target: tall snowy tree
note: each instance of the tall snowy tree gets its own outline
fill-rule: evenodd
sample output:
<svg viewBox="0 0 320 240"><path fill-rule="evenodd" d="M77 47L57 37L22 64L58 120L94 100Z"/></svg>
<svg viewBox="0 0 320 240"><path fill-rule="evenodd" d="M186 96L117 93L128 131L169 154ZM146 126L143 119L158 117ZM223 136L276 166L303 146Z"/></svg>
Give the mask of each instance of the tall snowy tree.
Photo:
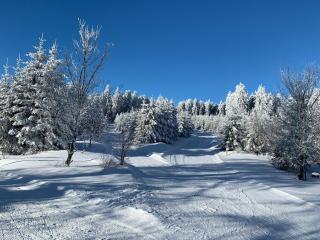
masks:
<svg viewBox="0 0 320 240"><path fill-rule="evenodd" d="M193 100L192 111L192 115L199 115L200 109L200 104L198 100L196 99Z"/></svg>
<svg viewBox="0 0 320 240"><path fill-rule="evenodd" d="M226 125L224 127L224 142L225 148L227 151L240 150L244 150L245 146L245 136L246 131L244 127L244 119L239 116L233 115L229 117L228 116Z"/></svg>
<svg viewBox="0 0 320 240"><path fill-rule="evenodd" d="M318 160L320 156L318 146L316 143L318 141L317 134L313 133L312 126L316 125L315 110L314 108L319 98L319 92L315 95L319 80L319 73L312 68L308 68L302 73L293 73L289 71L283 72L282 77L284 86L286 90L286 94L281 106L280 121L282 131L274 153L276 159L275 164L284 163L282 162L289 164L289 167L293 167L298 170L298 175L299 179L306 180L306 166L312 162Z"/></svg>
<svg viewBox="0 0 320 240"><path fill-rule="evenodd" d="M122 112L128 112L132 110L133 108L132 100L133 102L132 92L130 90L126 90L123 95L123 107Z"/></svg>
<svg viewBox="0 0 320 240"><path fill-rule="evenodd" d="M205 115L206 113L206 107L204 102L200 100L199 105L199 115Z"/></svg>
<svg viewBox="0 0 320 240"><path fill-rule="evenodd" d="M191 115L193 115L193 100L191 99L187 99L185 103L185 108L187 112Z"/></svg>
<svg viewBox="0 0 320 240"><path fill-rule="evenodd" d="M68 112L69 116L69 125L72 133L68 145L68 156L65 162L67 166L70 166L75 149L75 143L79 135L81 126L80 123L80 118L85 106L88 96L94 89L97 85L99 72L102 68L108 55L108 44L101 52L98 47L98 44L100 32L100 28L89 28L85 21L79 20L79 39L74 41L74 50L73 54L66 54L65 60L66 70L66 75L68 80L70 97Z"/></svg>
<svg viewBox="0 0 320 240"><path fill-rule="evenodd" d="M15 141L12 138L8 133L10 129L10 121L12 102L11 91L12 77L9 72L9 66L10 65L6 64L2 67L4 67L4 72L1 77L0 84L0 147L2 152L11 152L12 145L12 141Z"/></svg>
<svg viewBox="0 0 320 240"><path fill-rule="evenodd" d="M247 130L246 143L245 150L251 152L259 153L263 152L267 152L270 148L270 140L268 139L270 128L270 121L272 121L272 108L273 104L272 99L272 95L266 92L264 86L259 86L258 90L255 93L253 97L255 99L254 106L251 110L248 119L247 126Z"/></svg>
<svg viewBox="0 0 320 240"><path fill-rule="evenodd" d="M156 114L156 118L157 126L156 124L157 141L163 142L166 143L172 143L178 135L178 126L177 121L176 110L172 102L162 97L160 97L156 100L155 107Z"/></svg>
<svg viewBox="0 0 320 240"><path fill-rule="evenodd" d="M41 102L47 107L50 114L50 123L53 129L54 137L52 140L55 146L59 148L66 148L67 144L67 136L71 135L70 129L68 125L68 115L65 113L68 112L68 93L67 88L65 84L65 78L62 67L64 62L58 56L58 50L57 45L58 44L54 43L49 51L48 60L45 66L45 71L44 80L41 87L43 92L43 98L39 99L40 103Z"/></svg>
<svg viewBox="0 0 320 240"><path fill-rule="evenodd" d="M236 86L235 92L229 92L227 96L225 108L227 120L227 124L225 125L225 129L224 134L225 132L224 140L225 146L227 150L240 150L238 149L244 150L245 144L244 145L245 138L246 124L246 120L248 112L248 100L249 98L245 86L241 83Z"/></svg>
<svg viewBox="0 0 320 240"><path fill-rule="evenodd" d="M239 83L236 87L235 91L233 92L229 92L227 96L226 103L226 115L230 116L233 115L243 115L247 114L248 104L249 97L245 87L242 83Z"/></svg>
<svg viewBox="0 0 320 240"><path fill-rule="evenodd" d="M34 152L44 150L54 149L58 147L59 138L54 131L55 127L52 117L53 107L53 98L54 94L49 94L56 89L51 89L55 80L53 76L55 69L51 64L52 64L45 51L44 45L45 39L41 37L38 46L34 48L37 51L28 53L29 60L26 62L24 67L18 69L13 81L12 92L12 106L11 127L9 134L17 139L17 142L22 152Z"/></svg>
<svg viewBox="0 0 320 240"><path fill-rule="evenodd" d="M178 113L186 112L186 105L185 101L182 101L178 103L177 109Z"/></svg>
<svg viewBox="0 0 320 240"><path fill-rule="evenodd" d="M117 114L124 112L124 99L122 94L118 87L114 93L112 97L112 109L113 119L111 120L114 120Z"/></svg>
<svg viewBox="0 0 320 240"><path fill-rule="evenodd" d="M112 95L111 90L109 85L107 85L103 93L102 98L102 104L103 112L106 118L109 122L111 122L113 117L112 108Z"/></svg>
<svg viewBox="0 0 320 240"><path fill-rule="evenodd" d="M226 115L226 104L223 102L221 102L219 103L217 109L218 107L218 114L221 115Z"/></svg>
<svg viewBox="0 0 320 240"><path fill-rule="evenodd" d="M143 99L141 95L140 97L136 92L133 92L132 95L132 100L131 105L132 103L132 108L133 110L137 110L140 109L143 103Z"/></svg>
<svg viewBox="0 0 320 240"><path fill-rule="evenodd" d="M213 114L213 105L211 101L209 100L208 99L205 103L205 114L208 116L212 114Z"/></svg>
<svg viewBox="0 0 320 240"><path fill-rule="evenodd" d="M191 118L191 117L188 113L184 112L179 112L177 115L178 128L178 132L180 137L189 137L191 134L194 128Z"/></svg>
<svg viewBox="0 0 320 240"><path fill-rule="evenodd" d="M157 138L156 131L157 123L156 118L155 107L153 101L149 102L151 103L147 103L143 104L142 108L139 112L137 117L138 121L137 126L135 132L135 138L137 142L142 143L152 143L157 142Z"/></svg>

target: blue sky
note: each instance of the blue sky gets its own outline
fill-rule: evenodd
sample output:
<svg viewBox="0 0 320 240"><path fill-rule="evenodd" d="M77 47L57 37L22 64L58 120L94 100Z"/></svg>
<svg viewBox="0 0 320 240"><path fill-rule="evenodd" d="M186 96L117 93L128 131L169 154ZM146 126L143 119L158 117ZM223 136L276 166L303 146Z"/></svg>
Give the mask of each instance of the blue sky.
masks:
<svg viewBox="0 0 320 240"><path fill-rule="evenodd" d="M42 1L38 0L20 1L12 0L1 2L0 27L0 63L5 63L7 58L12 65L19 53L24 54L36 44L42 32L50 44L56 39L61 49L72 46L72 37L77 37L77 17L83 18L90 24L102 26L101 40L114 43L101 77L113 86L120 85L122 89L136 90L140 93L155 97L161 94L176 101L187 98L209 99L218 102L239 82L243 82L251 93L262 83L269 91L277 91L280 86L280 68L289 67L300 71L308 63L320 63L320 1L270 0L241 1L187 0L124 0L104 1L88 0L66 1L60 0Z"/></svg>

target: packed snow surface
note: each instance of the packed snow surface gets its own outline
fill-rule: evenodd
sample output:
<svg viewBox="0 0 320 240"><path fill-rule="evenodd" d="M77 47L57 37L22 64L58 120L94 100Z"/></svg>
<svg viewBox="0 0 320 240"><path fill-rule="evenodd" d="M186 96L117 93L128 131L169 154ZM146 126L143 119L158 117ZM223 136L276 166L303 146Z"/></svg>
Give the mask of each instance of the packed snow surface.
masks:
<svg viewBox="0 0 320 240"><path fill-rule="evenodd" d="M172 145L156 144L137 146L130 153L127 166L102 170L101 165L105 149L97 143L88 151L77 151L71 167L64 167L63 163L66 157L66 151L50 151L34 155L18 156L8 156L0 161L0 239L169 239L320 239L320 182L317 178L307 182L298 181L294 175L274 169L270 164L268 158L248 154L218 152L216 137L207 134L197 133L186 139L181 139Z"/></svg>

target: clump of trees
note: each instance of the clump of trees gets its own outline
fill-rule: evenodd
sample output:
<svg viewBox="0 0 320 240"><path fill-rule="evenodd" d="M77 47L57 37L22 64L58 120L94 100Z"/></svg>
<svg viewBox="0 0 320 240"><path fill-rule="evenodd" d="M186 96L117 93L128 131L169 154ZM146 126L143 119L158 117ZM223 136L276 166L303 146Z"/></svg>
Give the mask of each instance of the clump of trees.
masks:
<svg viewBox="0 0 320 240"><path fill-rule="evenodd" d="M68 149L68 156L65 162L68 167L72 162L72 157L75 151L75 144L77 140L86 139L90 141L100 138L108 123L114 122L118 115L122 115L117 122L125 122L123 113L138 114L143 118L154 117L157 121L152 133L155 136L147 136L150 132L142 132L150 127L139 124L135 129L135 136L141 135L149 138L146 142L162 141L167 143L172 142L177 135L177 126L176 111L173 103L163 98L153 101L132 91L121 91L117 88L113 92L108 85L102 94L96 93L96 88L99 84L99 74L108 55L110 45L106 44L102 49L98 48L100 28L91 28L83 21L79 19L79 38L74 41L74 49L65 53L64 58L60 56L57 44L53 43L50 49L46 49L46 41L42 35L34 50L26 54L26 59L19 57L14 68L6 64L0 80L0 150L5 153L18 154L33 153L46 150L59 149ZM153 116L145 114L146 105L152 106ZM137 131L140 126L141 131Z"/></svg>
<svg viewBox="0 0 320 240"><path fill-rule="evenodd" d="M15 67L11 68L6 63L0 82L0 150L5 153L18 154L33 153L46 150L61 149L67 149L68 155L65 163L68 167L72 163L75 150L75 144L77 140L88 139L90 144L94 139L99 139L104 132L108 124L114 122L119 133L119 138L114 144L119 151L119 157L122 165L128 148L134 143L149 143L158 142L171 143L179 136L188 137L193 129L189 115L177 115L177 111L172 101L162 97L154 100L131 91L122 91L117 87L114 91L107 85L102 95L95 91L99 83L99 74L107 58L110 45L106 44L102 49L98 48L100 27L91 28L83 21L79 19L79 37L74 42L74 47L72 51L67 51L63 57L60 56L57 44L53 43L50 49L46 49L46 40L41 35L38 45L30 52L26 54L26 59L18 58Z"/></svg>
<svg viewBox="0 0 320 240"><path fill-rule="evenodd" d="M188 137L194 129L213 132L222 138L224 148L228 151L239 150L259 154L264 153L271 154L274 166L283 169L296 168L300 179L306 179L306 167L320 159L320 105L318 84L320 75L318 69L309 67L301 73L295 73L288 70L282 72L283 92L275 94L268 93L261 85L254 94L249 94L242 83L238 84L233 92L229 92L225 101L216 104L208 100L189 99L182 101L175 107L173 102L163 97L154 100L131 91L121 91L118 87L113 91L108 85L101 95L95 91L99 83L99 74L107 58L110 45L106 44L102 49L98 48L100 28L89 28L85 21L79 20L79 39L74 41L74 49L66 53L64 57L60 57L57 43L53 43L49 49L46 48L46 41L42 35L32 52L27 53L25 58L18 57L14 67L5 64L0 80L0 150L5 153L22 154L54 149L68 149L68 156L65 163L68 167L71 163L76 141L82 139L94 140L100 138L108 123L115 123L119 136L116 144L122 165L128 150L132 144L161 142L172 143L178 137Z"/></svg>
<svg viewBox="0 0 320 240"><path fill-rule="evenodd" d="M282 73L283 84L285 89L279 111L277 122L279 131L274 150L274 164L283 167L293 167L298 170L298 175L299 179L306 180L306 167L313 162L319 161L320 157L319 146L319 134L320 134L318 125L319 107L319 99L320 93L318 88L319 72L314 69L309 67L302 73L295 73L288 71Z"/></svg>
<svg viewBox="0 0 320 240"><path fill-rule="evenodd" d="M115 149L119 156L121 164L123 164L128 150L132 144L161 142L166 143L172 143L178 136L183 137L189 137L193 129L192 121L189 115L181 113L177 115L177 111L173 104L173 102L160 96L157 100L150 100L147 104L146 102L142 104L142 108L138 110L133 110L129 112L124 112L116 115L115 122L116 129L119 133L119 137L114 145L116 145Z"/></svg>
<svg viewBox="0 0 320 240"><path fill-rule="evenodd" d="M228 151L238 150L250 152L258 154L270 154L275 167L282 169L296 169L299 179L306 180L306 169L311 163L319 162L320 156L320 129L319 125L320 107L319 90L318 85L320 73L317 68L309 67L301 73L297 73L287 70L282 72L283 91L281 93L273 94L267 92L263 86L260 86L255 93L249 95L243 83L238 84L233 92L229 92L225 102L218 105L212 104L217 110L210 114L200 114L210 112L205 104L203 112L194 109L201 109L196 101L189 100L181 102L178 107L179 113L187 113L192 115L192 120L196 129L213 132L221 137L224 149Z"/></svg>

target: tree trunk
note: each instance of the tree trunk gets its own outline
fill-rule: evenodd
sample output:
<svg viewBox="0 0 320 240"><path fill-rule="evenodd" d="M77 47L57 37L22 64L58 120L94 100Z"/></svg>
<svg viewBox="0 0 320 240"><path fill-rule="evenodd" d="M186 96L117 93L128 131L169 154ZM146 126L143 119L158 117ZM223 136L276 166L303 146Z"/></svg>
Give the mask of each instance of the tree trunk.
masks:
<svg viewBox="0 0 320 240"><path fill-rule="evenodd" d="M300 160L299 163L300 167L299 165L299 172L298 176L299 180L307 181L306 180L306 159L305 161L306 157L305 154L301 154L300 158L298 159Z"/></svg>
<svg viewBox="0 0 320 240"><path fill-rule="evenodd" d="M124 165L125 155L125 150L123 146L122 146L121 150L120 165Z"/></svg>
<svg viewBox="0 0 320 240"><path fill-rule="evenodd" d="M122 151L120 159L120 165L124 165L124 155Z"/></svg>
<svg viewBox="0 0 320 240"><path fill-rule="evenodd" d="M306 166L302 165L299 167L299 172L298 176L299 180L304 180L305 182L306 178L306 174L305 167Z"/></svg>
<svg viewBox="0 0 320 240"><path fill-rule="evenodd" d="M68 155L66 160L65 163L67 166L71 166L70 165L72 162L72 155L73 157L75 146L74 148L75 142L75 140L72 140L72 142L68 144Z"/></svg>

